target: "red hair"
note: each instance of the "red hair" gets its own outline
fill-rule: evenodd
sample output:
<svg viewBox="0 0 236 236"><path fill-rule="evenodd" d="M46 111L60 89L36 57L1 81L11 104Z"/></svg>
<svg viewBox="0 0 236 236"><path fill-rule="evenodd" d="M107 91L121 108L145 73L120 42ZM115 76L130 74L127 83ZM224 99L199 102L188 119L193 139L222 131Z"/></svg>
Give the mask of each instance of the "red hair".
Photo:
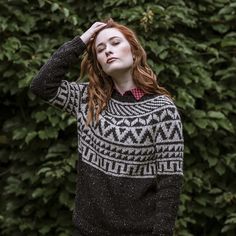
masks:
<svg viewBox="0 0 236 236"><path fill-rule="evenodd" d="M112 78L105 73L98 62L96 55L95 45L95 41L98 33L104 29L109 28L115 28L119 30L125 37L129 43L131 47L131 51L134 57L134 61L132 71L132 77L134 82L137 87L142 89L145 93L150 94L161 94L170 97L170 94L165 88L158 85L156 76L148 65L147 62L146 52L142 47L133 31L125 26L117 23L110 19L104 22L108 24L95 34L92 40L88 43L87 47L87 51L85 55L81 64L81 78L87 72L89 80L88 93L88 106L87 125L94 120L98 121L99 115L105 108L108 102L111 97L114 85Z"/></svg>

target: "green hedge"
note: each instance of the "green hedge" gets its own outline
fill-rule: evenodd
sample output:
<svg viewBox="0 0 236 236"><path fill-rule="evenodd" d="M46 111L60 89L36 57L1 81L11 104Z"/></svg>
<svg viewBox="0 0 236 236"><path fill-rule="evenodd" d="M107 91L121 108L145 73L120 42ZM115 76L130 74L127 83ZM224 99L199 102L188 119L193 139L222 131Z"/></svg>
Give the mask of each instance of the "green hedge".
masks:
<svg viewBox="0 0 236 236"><path fill-rule="evenodd" d="M74 119L47 105L29 91L29 84L41 66L62 43L81 33L97 20L111 17L118 22L123 23L134 29L147 52L150 65L159 77L160 82L173 94L183 119L185 143L185 171L184 186L176 226L176 235L182 236L199 235L215 236L222 235L233 236L236 232L236 147L235 143L236 111L236 1L224 0L185 0L146 1L142 0L100 0L96 1L54 0L10 0L0 2L0 97L1 101L0 132L0 184L1 188L0 205L0 231L2 236L26 236L47 235L70 236L72 226L71 222L76 178L75 164L77 156L76 124ZM68 80L76 80L79 75L80 62L67 75Z"/></svg>

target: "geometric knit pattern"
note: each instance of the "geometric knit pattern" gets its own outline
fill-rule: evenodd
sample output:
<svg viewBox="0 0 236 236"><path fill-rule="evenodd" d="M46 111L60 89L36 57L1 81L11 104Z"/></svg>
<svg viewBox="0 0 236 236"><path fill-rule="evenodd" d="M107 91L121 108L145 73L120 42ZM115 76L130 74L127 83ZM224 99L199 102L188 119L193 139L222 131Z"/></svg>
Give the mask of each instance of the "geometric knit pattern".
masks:
<svg viewBox="0 0 236 236"><path fill-rule="evenodd" d="M106 109L100 115L98 124L94 124L87 126L85 124L88 108L87 107L87 83L78 84L74 82L62 81L56 96L49 101L53 105L62 109L72 114L77 118L78 136L78 150L82 158L82 161L105 174L119 177L134 178L154 178L158 175L183 175L183 151L184 147L183 142L182 126L179 114L175 105L169 98L163 95L157 95L142 101L130 102L124 102L111 98Z"/></svg>

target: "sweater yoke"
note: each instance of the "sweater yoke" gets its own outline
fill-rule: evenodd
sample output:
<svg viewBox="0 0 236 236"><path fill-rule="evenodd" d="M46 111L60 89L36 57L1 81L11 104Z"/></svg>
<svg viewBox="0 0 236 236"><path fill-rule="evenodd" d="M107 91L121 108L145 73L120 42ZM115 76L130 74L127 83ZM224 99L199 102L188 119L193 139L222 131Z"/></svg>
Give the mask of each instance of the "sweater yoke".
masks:
<svg viewBox="0 0 236 236"><path fill-rule="evenodd" d="M158 175L164 175L175 174L182 175L183 146L182 127L179 114L175 105L169 98L163 95L155 95L137 102L130 102L127 95L127 101L123 101L118 98L111 98L106 109L101 113L97 124L94 123L88 126L85 125L87 115L88 107L87 103L88 97L87 91L88 83L70 83L65 81L61 83L57 96L51 100L51 103L73 113L77 117L78 141L78 151L82 157L82 161L106 174L119 177L138 178L154 178Z"/></svg>

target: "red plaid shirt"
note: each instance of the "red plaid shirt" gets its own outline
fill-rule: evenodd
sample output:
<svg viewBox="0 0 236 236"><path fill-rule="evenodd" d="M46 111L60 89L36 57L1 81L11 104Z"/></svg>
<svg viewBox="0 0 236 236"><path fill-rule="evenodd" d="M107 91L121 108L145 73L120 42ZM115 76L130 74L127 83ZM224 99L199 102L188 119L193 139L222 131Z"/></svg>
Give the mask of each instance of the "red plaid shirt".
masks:
<svg viewBox="0 0 236 236"><path fill-rule="evenodd" d="M127 95L130 91L131 92L135 99L138 101L145 95L145 93L142 89L138 88L134 88L130 90L125 91L123 94L122 94L115 88L118 93L119 93L123 96Z"/></svg>

